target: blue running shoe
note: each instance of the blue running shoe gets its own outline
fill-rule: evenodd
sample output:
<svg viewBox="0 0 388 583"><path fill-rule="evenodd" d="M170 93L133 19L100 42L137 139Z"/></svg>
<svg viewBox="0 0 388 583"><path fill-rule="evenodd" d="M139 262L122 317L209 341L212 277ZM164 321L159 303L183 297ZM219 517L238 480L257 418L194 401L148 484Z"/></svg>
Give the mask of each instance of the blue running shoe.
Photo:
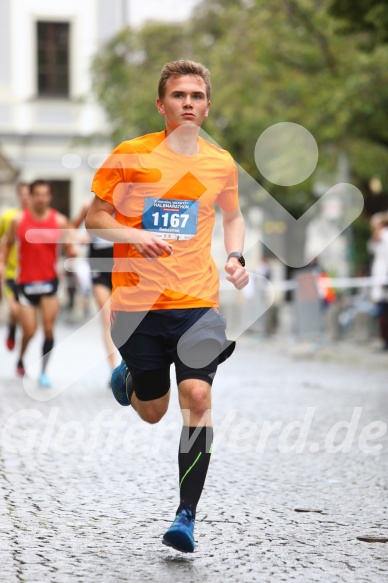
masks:
<svg viewBox="0 0 388 583"><path fill-rule="evenodd" d="M123 406L130 406L130 400L133 390L133 388L131 380L131 376L124 360L123 359L119 366L116 367L113 371L111 379L111 387L113 395L118 403Z"/></svg>
<svg viewBox="0 0 388 583"><path fill-rule="evenodd" d="M50 388L52 387L52 383L51 381L44 372L42 372L39 377L39 385L44 388Z"/></svg>
<svg viewBox="0 0 388 583"><path fill-rule="evenodd" d="M194 527L195 519L193 513L189 510L183 509L176 517L173 523L164 535L162 542L166 545L171 547L179 551L188 553L194 551L195 543L193 534L194 532Z"/></svg>

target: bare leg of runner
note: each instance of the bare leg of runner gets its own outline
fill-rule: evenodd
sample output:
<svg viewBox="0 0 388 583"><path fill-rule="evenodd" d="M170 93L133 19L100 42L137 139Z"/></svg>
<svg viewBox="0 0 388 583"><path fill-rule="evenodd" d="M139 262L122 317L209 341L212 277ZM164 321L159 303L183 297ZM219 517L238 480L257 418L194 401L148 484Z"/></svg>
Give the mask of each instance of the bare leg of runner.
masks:
<svg viewBox="0 0 388 583"><path fill-rule="evenodd" d="M20 305L19 312L19 320L22 330L22 339L20 352L19 359L17 365L17 374L22 377L25 373L23 358L29 343L31 339L34 335L36 331L37 325L37 308L34 306L30 306Z"/></svg>
<svg viewBox="0 0 388 583"><path fill-rule="evenodd" d="M46 369L49 357L54 344L54 327L59 308L59 302L57 296L42 296L40 303L44 336L44 341L42 349L42 372L40 376L40 385L48 388L51 386L51 382L46 375Z"/></svg>
<svg viewBox="0 0 388 583"><path fill-rule="evenodd" d="M98 306L101 311L101 315L103 332L103 336L110 367L113 371L116 365L116 356L117 350L113 342L111 337L110 314L110 302L111 292L105 285L97 284L93 286L94 295Z"/></svg>
<svg viewBox="0 0 388 583"><path fill-rule="evenodd" d="M15 297L14 293L6 289L6 294L8 297L9 312L8 325L8 333L6 343L8 349L13 350L15 343L16 326L17 326L19 310L19 305Z"/></svg>
<svg viewBox="0 0 388 583"><path fill-rule="evenodd" d="M142 401L137 398L135 393L132 394L131 399L131 403L132 407L136 410L141 419L151 424L154 424L160 421L167 411L169 403L170 395L170 389L163 397L149 401Z"/></svg>

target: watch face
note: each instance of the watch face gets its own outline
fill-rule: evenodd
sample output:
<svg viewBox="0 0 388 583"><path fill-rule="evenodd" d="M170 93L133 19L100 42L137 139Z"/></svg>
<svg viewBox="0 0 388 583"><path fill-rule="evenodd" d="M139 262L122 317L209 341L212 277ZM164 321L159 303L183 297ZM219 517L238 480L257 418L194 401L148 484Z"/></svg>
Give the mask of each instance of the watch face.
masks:
<svg viewBox="0 0 388 583"><path fill-rule="evenodd" d="M243 267L245 267L245 260L243 256L241 255L238 259L238 260Z"/></svg>

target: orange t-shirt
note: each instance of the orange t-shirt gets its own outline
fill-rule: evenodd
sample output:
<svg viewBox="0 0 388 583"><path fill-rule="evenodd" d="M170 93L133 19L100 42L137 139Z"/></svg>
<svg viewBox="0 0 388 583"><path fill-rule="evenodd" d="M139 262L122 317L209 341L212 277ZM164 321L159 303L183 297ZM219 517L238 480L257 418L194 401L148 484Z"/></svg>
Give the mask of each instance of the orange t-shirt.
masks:
<svg viewBox="0 0 388 583"><path fill-rule="evenodd" d="M112 274L112 309L124 311L147 311L151 309L179 309L217 306L218 302L219 279L216 266L210 254L212 234L215 218L215 204L227 212L238 209L237 169L229 153L199 137L200 152L194 156L183 156L171 150L166 143L164 130L124 142L116 148L96 173L92 185L92 190L97 196L115 207L115 218L121 224L140 229L144 229L172 242L174 252L171 256L149 261L140 255L131 244L114 243L114 266Z"/></svg>

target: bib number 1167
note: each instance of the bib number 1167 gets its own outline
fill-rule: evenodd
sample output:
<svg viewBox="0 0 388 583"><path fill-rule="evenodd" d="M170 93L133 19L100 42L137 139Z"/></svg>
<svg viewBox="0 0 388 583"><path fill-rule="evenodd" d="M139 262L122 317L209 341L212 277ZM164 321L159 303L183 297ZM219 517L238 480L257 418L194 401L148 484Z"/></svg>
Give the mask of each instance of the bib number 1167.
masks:
<svg viewBox="0 0 388 583"><path fill-rule="evenodd" d="M198 213L199 205L198 201L194 201L183 199L172 200L170 199L164 199L146 198L144 204L144 209L142 219L142 228L159 236L166 239L173 239L182 241L186 241L192 238L197 233Z"/></svg>
<svg viewBox="0 0 388 583"><path fill-rule="evenodd" d="M168 213L164 213L156 212L152 214L153 220L153 225L156 227L164 226L163 227L181 228L185 228L185 226L189 218L190 214Z"/></svg>

